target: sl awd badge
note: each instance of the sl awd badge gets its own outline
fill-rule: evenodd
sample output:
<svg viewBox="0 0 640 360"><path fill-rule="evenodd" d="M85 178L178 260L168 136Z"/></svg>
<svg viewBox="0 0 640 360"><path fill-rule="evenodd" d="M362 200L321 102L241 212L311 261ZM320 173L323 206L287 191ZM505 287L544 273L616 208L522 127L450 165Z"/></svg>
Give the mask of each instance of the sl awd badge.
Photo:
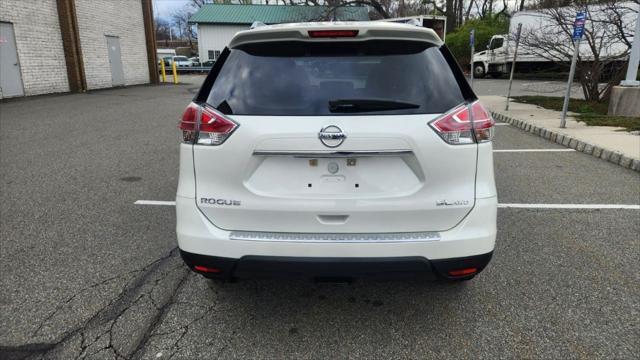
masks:
<svg viewBox="0 0 640 360"><path fill-rule="evenodd" d="M469 204L469 201L467 200L457 200L453 201L445 200L438 200L440 201L436 201L436 206L465 206Z"/></svg>

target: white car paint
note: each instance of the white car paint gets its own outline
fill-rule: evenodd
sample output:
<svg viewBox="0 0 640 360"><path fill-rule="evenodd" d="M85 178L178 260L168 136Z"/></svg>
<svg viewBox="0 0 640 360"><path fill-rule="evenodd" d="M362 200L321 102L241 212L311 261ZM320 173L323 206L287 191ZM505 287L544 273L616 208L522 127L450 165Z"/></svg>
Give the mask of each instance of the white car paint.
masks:
<svg viewBox="0 0 640 360"><path fill-rule="evenodd" d="M180 145L180 167L176 203L178 244L181 250L196 254L238 259L248 255L307 257L377 257L420 256L430 260L456 258L486 254L493 251L496 235L497 198L493 170L492 143L488 142L453 145L446 143L428 124L443 114L381 115L355 115L346 116L271 116L225 115L239 125L224 143L216 146L184 143ZM307 30L359 29L358 39L409 39L429 42L439 46L443 43L432 30L408 25L378 22L362 23L323 23L268 26L238 33L230 45L235 46L269 38L285 39L304 35ZM328 148L318 138L319 131L329 125L337 126L348 136L337 149ZM331 163L338 164L339 172L331 173ZM337 239L321 234L340 234Z"/></svg>

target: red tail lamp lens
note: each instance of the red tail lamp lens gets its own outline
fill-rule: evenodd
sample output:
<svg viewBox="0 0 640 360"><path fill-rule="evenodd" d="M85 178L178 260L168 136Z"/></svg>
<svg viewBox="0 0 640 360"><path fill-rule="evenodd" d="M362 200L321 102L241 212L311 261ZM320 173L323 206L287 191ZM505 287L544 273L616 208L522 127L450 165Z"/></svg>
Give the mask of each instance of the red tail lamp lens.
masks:
<svg viewBox="0 0 640 360"><path fill-rule="evenodd" d="M430 123L431 127L438 133L443 140L452 145L466 144L486 142L491 140L493 136L493 128L495 124L489 113L478 100L470 105L473 115L473 125L471 122L469 108L465 105L458 106L446 114L435 120Z"/></svg>
<svg viewBox="0 0 640 360"><path fill-rule="evenodd" d="M195 265L197 266L194 266L194 270L204 273L221 273L222 271L221 269L213 267L208 267L199 265Z"/></svg>
<svg viewBox="0 0 640 360"><path fill-rule="evenodd" d="M178 126L181 132L182 140L184 143L206 145L220 145L225 141L238 126L238 124L213 108L205 105L201 106L192 102L185 110Z"/></svg>
<svg viewBox="0 0 640 360"><path fill-rule="evenodd" d="M478 271L477 268L466 268L464 269L458 269L449 271L448 274L451 276L466 276L474 274Z"/></svg>
<svg viewBox="0 0 640 360"><path fill-rule="evenodd" d="M349 37L355 37L359 34L359 30L311 30L307 32L311 38L328 38Z"/></svg>
<svg viewBox="0 0 640 360"><path fill-rule="evenodd" d="M191 131L196 130L196 124L198 117L198 106L192 102L185 110L180 121L178 126L180 130L184 130Z"/></svg>

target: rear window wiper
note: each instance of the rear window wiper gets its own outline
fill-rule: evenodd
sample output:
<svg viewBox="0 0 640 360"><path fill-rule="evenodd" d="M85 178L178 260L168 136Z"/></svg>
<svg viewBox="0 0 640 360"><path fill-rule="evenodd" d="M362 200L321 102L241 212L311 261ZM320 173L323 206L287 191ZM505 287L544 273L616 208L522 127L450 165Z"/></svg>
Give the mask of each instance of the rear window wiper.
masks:
<svg viewBox="0 0 640 360"><path fill-rule="evenodd" d="M419 108L421 105L410 103L388 100L362 99L342 99L338 100L329 101L329 111L335 113L350 113L359 112L382 111L388 110L409 109Z"/></svg>

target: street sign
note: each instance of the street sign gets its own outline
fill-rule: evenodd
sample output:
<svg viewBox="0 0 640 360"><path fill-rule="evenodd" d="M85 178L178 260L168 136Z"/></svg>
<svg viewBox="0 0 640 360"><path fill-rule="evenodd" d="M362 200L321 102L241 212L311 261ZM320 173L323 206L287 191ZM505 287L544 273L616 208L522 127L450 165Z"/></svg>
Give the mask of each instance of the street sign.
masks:
<svg viewBox="0 0 640 360"><path fill-rule="evenodd" d="M516 36L516 40L514 53L511 66L509 83L507 97L507 101L505 110L508 111L509 109L509 101L512 87L512 83L516 64L516 60L518 53L519 43L521 35L522 25L522 23L518 23Z"/></svg>
<svg viewBox="0 0 640 360"><path fill-rule="evenodd" d="M475 44L475 31L473 28L470 32L470 46L472 46L472 48Z"/></svg>
<svg viewBox="0 0 640 360"><path fill-rule="evenodd" d="M573 36L572 37L574 41L580 40L584 32L584 27L586 19L586 13L584 12L578 12L575 19L574 24Z"/></svg>
<svg viewBox="0 0 640 360"><path fill-rule="evenodd" d="M566 128L566 116L570 99L571 87L574 78L577 59L578 57L581 39L584 32L584 28L586 17L586 12L578 12L575 19L574 24L574 29L572 38L574 43L574 52L571 63L568 82L566 91L564 99L563 108L561 117L560 128Z"/></svg>

